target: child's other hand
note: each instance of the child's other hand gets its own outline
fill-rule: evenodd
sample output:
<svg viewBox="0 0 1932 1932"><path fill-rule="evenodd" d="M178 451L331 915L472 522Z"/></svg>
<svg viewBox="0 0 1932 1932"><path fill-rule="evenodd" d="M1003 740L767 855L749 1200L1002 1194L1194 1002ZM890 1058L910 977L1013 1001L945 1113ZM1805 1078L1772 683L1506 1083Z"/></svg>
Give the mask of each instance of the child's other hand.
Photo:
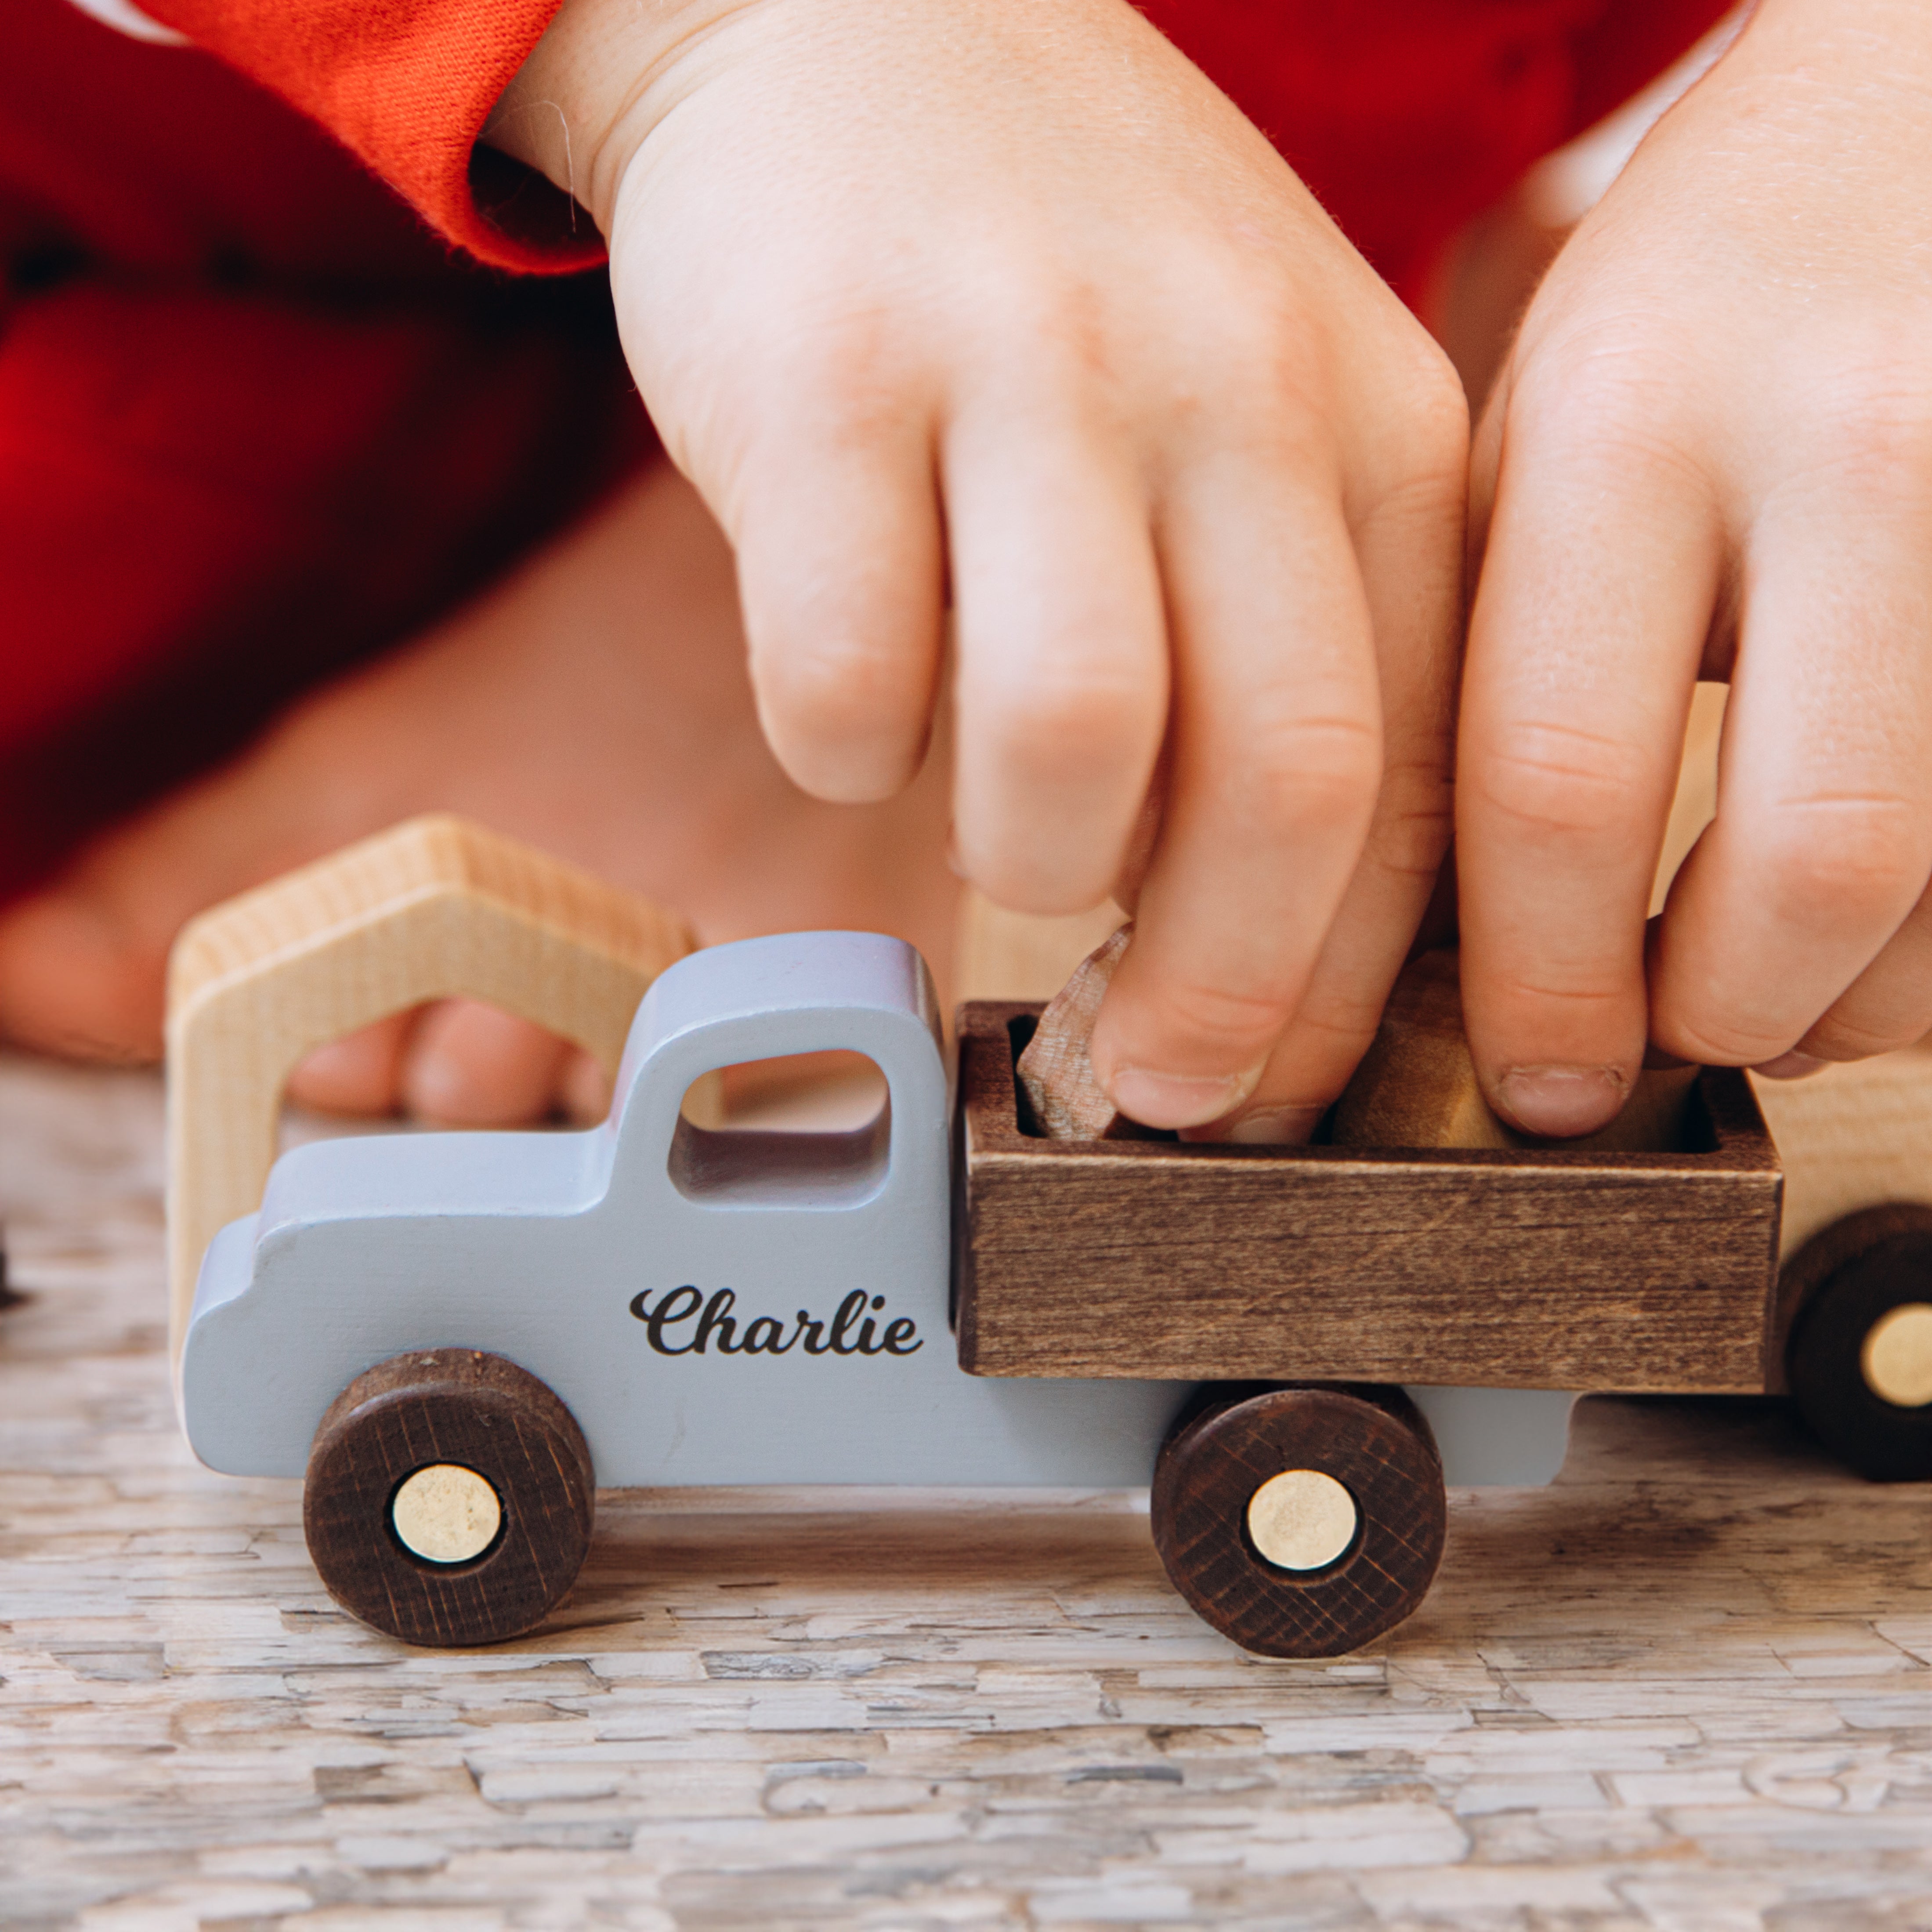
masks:
<svg viewBox="0 0 1932 1932"><path fill-rule="evenodd" d="M1789 1072L1906 1043L1932 1020L1932 17L1920 0L1766 0L1730 54L1662 122L1564 250L1531 307L1478 441L1473 524L1486 548L1472 622L1458 757L1458 847L1466 1010L1478 1066L1493 1100L1523 1126L1564 1135L1594 1129L1616 1111L1649 1040L1683 1058ZM1646 964L1645 916L1694 680L1730 680L1718 816L1677 880Z"/></svg>
<svg viewBox="0 0 1932 1932"><path fill-rule="evenodd" d="M1423 911L1447 836L1446 738L1458 608L1466 406L1447 362L1249 123L1122 0L570 0L494 118L491 139L572 187L610 238L616 305L633 370L667 445L719 516L734 544L762 722L785 769L822 798L879 800L919 769L938 698L948 587L956 615L956 849L962 869L1000 903L1046 913L1090 905L1118 884L1159 763L1165 807L1138 902L1138 937L1098 1024L1094 1060L1122 1108L1149 1124L1295 1138L1347 1078Z"/></svg>

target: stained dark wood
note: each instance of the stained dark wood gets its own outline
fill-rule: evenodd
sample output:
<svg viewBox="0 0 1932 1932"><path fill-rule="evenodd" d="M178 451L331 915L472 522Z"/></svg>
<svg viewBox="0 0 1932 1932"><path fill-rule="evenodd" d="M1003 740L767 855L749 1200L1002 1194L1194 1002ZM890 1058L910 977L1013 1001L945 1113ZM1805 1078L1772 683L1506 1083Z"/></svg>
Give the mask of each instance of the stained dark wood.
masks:
<svg viewBox="0 0 1932 1932"><path fill-rule="evenodd" d="M1001 1375L1339 1380L1663 1392L1760 1392L1766 1387L1781 1177L1776 1154L1744 1076L1725 1069L1702 1073L1686 1116L1687 1147L1677 1153L1570 1152L1558 1148L1390 1150L1046 1140L1020 1130L1010 1028L1037 1007L974 1002L962 1010L956 1158L961 1180L956 1305L960 1360L970 1371Z"/></svg>
<svg viewBox="0 0 1932 1932"><path fill-rule="evenodd" d="M325 1414L312 1446L303 1503L307 1544L323 1581L338 1604L374 1627L412 1643L440 1646L486 1644L532 1629L570 1588L588 1550L595 1503L592 1464L583 1435L566 1406L542 1382L509 1361L481 1352L446 1350L395 1357L357 1377ZM491 1548L470 1563L443 1566L410 1553L393 1533L389 1507L398 1486L416 1469L440 1462L462 1465L483 1475L496 1491L505 1514L502 1528Z"/></svg>
<svg viewBox="0 0 1932 1932"><path fill-rule="evenodd" d="M1789 1314L1786 1370L1790 1389L1804 1421L1822 1444L1848 1466L1873 1480L1914 1480L1932 1478L1932 1406L1908 1409L1886 1401L1867 1384L1860 1362L1864 1342L1872 1327L1891 1309L1906 1303L1932 1301L1932 1206L1899 1202L1846 1215L1816 1235L1787 1263L1782 1300Z"/></svg>
<svg viewBox="0 0 1932 1932"><path fill-rule="evenodd" d="M1442 1556L1447 1501L1439 1458L1426 1422L1398 1390L1304 1386L1262 1390L1234 1389L1178 1424L1158 1460L1150 1504L1154 1543L1172 1582L1201 1617L1245 1648L1266 1656L1336 1657L1360 1647L1404 1620L1422 1601ZM1356 1502L1362 1525L1352 1546L1329 1568L1300 1575L1275 1568L1256 1552L1246 1534L1247 1504L1269 1478L1294 1468L1316 1468L1341 1482Z"/></svg>

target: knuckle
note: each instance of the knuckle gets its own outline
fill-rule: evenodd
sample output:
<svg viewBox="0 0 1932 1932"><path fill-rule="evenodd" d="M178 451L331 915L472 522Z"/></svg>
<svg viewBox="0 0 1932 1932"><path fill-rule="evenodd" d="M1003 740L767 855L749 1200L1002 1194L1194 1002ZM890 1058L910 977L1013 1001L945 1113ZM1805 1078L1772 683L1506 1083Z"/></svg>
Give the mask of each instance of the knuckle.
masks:
<svg viewBox="0 0 1932 1932"><path fill-rule="evenodd" d="M1262 836L1287 838L1362 825L1372 810L1382 778L1380 730L1372 721L1358 716L1337 715L1264 721L1251 726L1244 756L1233 764L1222 780L1237 823L1245 831Z"/></svg>
<svg viewBox="0 0 1932 1932"><path fill-rule="evenodd" d="M760 694L767 708L792 728L812 736L841 736L878 730L883 725L899 724L904 706L906 677L902 653L882 640L858 632L832 633L816 629L808 641L796 641L755 652L752 667Z"/></svg>
<svg viewBox="0 0 1932 1932"><path fill-rule="evenodd" d="M1709 1066L1751 1066L1775 1058L1792 1046L1793 1035L1789 1027L1774 1027L1733 1010L1720 1011L1700 1005L1660 1010L1653 1022L1653 1036L1666 1051L1693 1064Z"/></svg>
<svg viewBox="0 0 1932 1932"><path fill-rule="evenodd" d="M1874 1014L1868 1018L1834 1010L1814 1024L1798 1043L1802 1051L1832 1061L1853 1061L1875 1057L1915 1043L1926 1031L1923 1016Z"/></svg>
<svg viewBox="0 0 1932 1932"><path fill-rule="evenodd" d="M1366 843L1366 856L1387 873L1406 878L1433 880L1448 850L1454 830L1454 788L1439 761L1391 764L1384 772L1381 789L1382 803Z"/></svg>
<svg viewBox="0 0 1932 1932"><path fill-rule="evenodd" d="M1538 1013L1569 1035L1587 1036L1610 1026L1628 1010L1632 995L1631 982L1616 976L1615 968L1602 962L1580 960L1568 963L1548 961L1546 972L1533 978L1516 974L1498 975L1489 988L1486 1005L1495 1012L1517 1014Z"/></svg>
<svg viewBox="0 0 1932 1932"><path fill-rule="evenodd" d="M1257 1051L1273 1045L1289 1017L1289 1005L1277 994L1264 990L1250 990L1183 977L1166 982L1157 990L1164 1030L1190 1041L1193 1049L1186 1058L1232 1066L1251 1063Z"/></svg>
<svg viewBox="0 0 1932 1932"><path fill-rule="evenodd" d="M1869 351L1843 362L1813 390L1804 435L1811 460L1807 467L1840 486L1850 485L1864 496L1923 495L1928 456L1932 456L1932 386L1918 358Z"/></svg>
<svg viewBox="0 0 1932 1932"><path fill-rule="evenodd" d="M1507 742L1470 776L1479 798L1533 836L1569 839L1608 833L1625 842L1631 818L1644 806L1645 760L1640 750L1624 741L1556 721L1530 721L1514 726Z"/></svg>
<svg viewBox="0 0 1932 1932"><path fill-rule="evenodd" d="M1567 461L1642 474L1678 475L1702 483L1704 473L1682 426L1690 413L1693 374L1690 362L1656 341L1622 328L1604 329L1528 352L1517 364L1509 397L1508 437L1511 446L1533 453L1559 453Z"/></svg>
<svg viewBox="0 0 1932 1932"><path fill-rule="evenodd" d="M1911 802L1897 796L1840 794L1790 800L1767 812L1759 833L1760 860L1772 916L1804 928L1883 920L1899 916L1923 891L1932 860Z"/></svg>
<svg viewBox="0 0 1932 1932"><path fill-rule="evenodd" d="M1158 717L1144 682L1122 676L1108 667L1030 676L1022 691L989 695L987 723L999 764L1009 778L1022 784L1062 789L1106 780L1118 774L1125 752L1154 735Z"/></svg>

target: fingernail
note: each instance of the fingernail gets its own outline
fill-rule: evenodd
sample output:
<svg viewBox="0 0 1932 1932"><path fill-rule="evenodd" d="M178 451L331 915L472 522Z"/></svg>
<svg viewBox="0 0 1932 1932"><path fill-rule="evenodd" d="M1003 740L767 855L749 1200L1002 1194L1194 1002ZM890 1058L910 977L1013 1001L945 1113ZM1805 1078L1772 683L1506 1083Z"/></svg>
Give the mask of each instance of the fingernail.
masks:
<svg viewBox="0 0 1932 1932"><path fill-rule="evenodd" d="M1778 1081L1792 1081L1805 1078L1822 1071L1830 1063L1825 1059L1793 1049L1753 1067L1751 1070L1762 1076Z"/></svg>
<svg viewBox="0 0 1932 1932"><path fill-rule="evenodd" d="M1151 1128L1176 1130L1201 1125L1232 1112L1253 1088L1262 1070L1258 1066L1245 1075L1219 1078L1174 1076L1132 1066L1118 1070L1107 1085L1116 1108L1130 1119Z"/></svg>
<svg viewBox="0 0 1932 1932"><path fill-rule="evenodd" d="M1498 1082L1497 1099L1507 1119L1522 1131L1547 1137L1571 1138L1592 1132L1607 1125L1621 1109L1628 1094L1628 1078L1615 1067L1542 1065L1507 1070Z"/></svg>
<svg viewBox="0 0 1932 1932"><path fill-rule="evenodd" d="M1227 1130L1223 1138L1229 1142L1250 1144L1304 1144L1309 1141L1326 1110L1312 1105L1262 1108L1241 1117Z"/></svg>

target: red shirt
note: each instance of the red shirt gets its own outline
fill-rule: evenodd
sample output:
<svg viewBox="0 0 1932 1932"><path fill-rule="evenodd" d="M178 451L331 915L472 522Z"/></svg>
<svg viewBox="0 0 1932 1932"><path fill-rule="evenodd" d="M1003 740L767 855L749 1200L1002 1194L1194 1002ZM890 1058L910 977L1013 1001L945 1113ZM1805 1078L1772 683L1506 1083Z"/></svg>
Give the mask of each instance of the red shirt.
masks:
<svg viewBox="0 0 1932 1932"><path fill-rule="evenodd" d="M145 10L197 44L176 48L129 40L58 0L9 0L0 53L0 898L47 869L90 830L236 743L304 684L421 628L584 502L636 446L640 426L618 360L600 277L555 274L592 266L598 250L554 190L475 142L490 106L545 27L556 0L148 0ZM1524 170L1659 73L1726 10L1717 0L1152 0L1144 10L1269 134L1376 267L1412 297L1444 242Z"/></svg>

